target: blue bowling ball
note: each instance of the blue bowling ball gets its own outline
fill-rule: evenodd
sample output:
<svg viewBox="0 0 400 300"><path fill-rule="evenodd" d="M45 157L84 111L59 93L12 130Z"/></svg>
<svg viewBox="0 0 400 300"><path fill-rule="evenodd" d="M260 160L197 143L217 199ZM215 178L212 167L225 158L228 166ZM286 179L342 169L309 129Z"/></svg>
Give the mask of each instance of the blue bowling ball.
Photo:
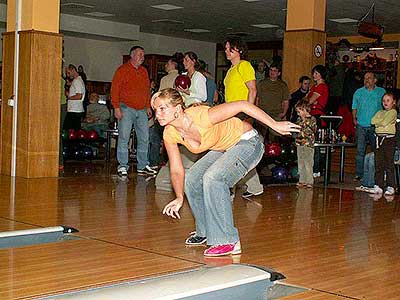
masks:
<svg viewBox="0 0 400 300"><path fill-rule="evenodd" d="M69 146L65 145L64 147L63 145L63 149L62 154L64 159L66 159L70 158L71 152L71 150Z"/></svg>
<svg viewBox="0 0 400 300"><path fill-rule="evenodd" d="M71 157L77 160L83 159L82 158L82 148L80 146L76 146L74 147L73 148L71 153Z"/></svg>
<svg viewBox="0 0 400 300"><path fill-rule="evenodd" d="M286 182L288 178L288 172L285 168L280 166L275 166L277 167L272 168L272 176L276 182L281 183Z"/></svg>
<svg viewBox="0 0 400 300"><path fill-rule="evenodd" d="M93 157L93 152L92 148L88 146L84 146L82 149L82 158L85 159L92 159Z"/></svg>

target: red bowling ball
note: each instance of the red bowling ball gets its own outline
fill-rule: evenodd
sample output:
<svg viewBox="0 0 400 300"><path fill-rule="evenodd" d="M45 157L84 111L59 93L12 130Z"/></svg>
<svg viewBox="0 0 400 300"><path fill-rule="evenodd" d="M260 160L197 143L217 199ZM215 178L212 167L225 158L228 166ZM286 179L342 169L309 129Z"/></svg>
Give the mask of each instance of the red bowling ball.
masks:
<svg viewBox="0 0 400 300"><path fill-rule="evenodd" d="M179 87L183 89L185 89L189 88L191 84L191 80L190 80L189 76L185 75L178 75L175 80L175 87Z"/></svg>
<svg viewBox="0 0 400 300"><path fill-rule="evenodd" d="M87 132L84 130L81 129L77 131L77 138L81 140L87 139Z"/></svg>
<svg viewBox="0 0 400 300"><path fill-rule="evenodd" d="M265 155L269 157L277 157L281 154L282 150L280 145L278 144L280 143L269 143L265 145Z"/></svg>
<svg viewBox="0 0 400 300"><path fill-rule="evenodd" d="M90 130L87 134L87 138L90 140L94 140L98 139L99 135L98 134L95 130Z"/></svg>
<svg viewBox="0 0 400 300"><path fill-rule="evenodd" d="M75 130L73 129L69 129L68 132L68 138L69 140L73 140L77 139L77 134Z"/></svg>

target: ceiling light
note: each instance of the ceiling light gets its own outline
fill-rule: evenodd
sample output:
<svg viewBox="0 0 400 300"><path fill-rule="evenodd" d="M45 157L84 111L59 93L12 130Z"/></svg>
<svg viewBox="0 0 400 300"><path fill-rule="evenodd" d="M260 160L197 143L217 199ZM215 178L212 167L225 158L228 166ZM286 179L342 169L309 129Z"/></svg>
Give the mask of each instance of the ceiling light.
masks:
<svg viewBox="0 0 400 300"><path fill-rule="evenodd" d="M158 5L150 6L154 8L170 11L169 10L183 9L183 7L167 4L160 4L162 5Z"/></svg>
<svg viewBox="0 0 400 300"><path fill-rule="evenodd" d="M354 19L348 18L339 18L337 19L329 19L330 21L338 23L354 23L359 21Z"/></svg>
<svg viewBox="0 0 400 300"><path fill-rule="evenodd" d="M235 32L231 33L228 33L228 35L235 36L244 37L253 35L252 33L244 32Z"/></svg>
<svg viewBox="0 0 400 300"><path fill-rule="evenodd" d="M74 2L71 2L67 3L63 3L59 5L63 7L74 8L94 8L94 6L81 3Z"/></svg>
<svg viewBox="0 0 400 300"><path fill-rule="evenodd" d="M257 2L261 0L259 0L243 0L246 2Z"/></svg>
<svg viewBox="0 0 400 300"><path fill-rule="evenodd" d="M150 22L155 23L162 23L177 24L183 24L184 22L182 21L170 19L156 19L158 20L153 20Z"/></svg>
<svg viewBox="0 0 400 300"><path fill-rule="evenodd" d="M199 33L203 33L210 32L210 30L203 29L199 29L196 28L192 29L184 29L184 31L188 32Z"/></svg>
<svg viewBox="0 0 400 300"><path fill-rule="evenodd" d="M91 12L87 13L83 13L86 15L96 17L108 17L115 16L114 14L99 12Z"/></svg>
<svg viewBox="0 0 400 300"><path fill-rule="evenodd" d="M251 26L259 28L267 29L268 28L274 28L279 27L278 25L263 23L265 24L252 24Z"/></svg>

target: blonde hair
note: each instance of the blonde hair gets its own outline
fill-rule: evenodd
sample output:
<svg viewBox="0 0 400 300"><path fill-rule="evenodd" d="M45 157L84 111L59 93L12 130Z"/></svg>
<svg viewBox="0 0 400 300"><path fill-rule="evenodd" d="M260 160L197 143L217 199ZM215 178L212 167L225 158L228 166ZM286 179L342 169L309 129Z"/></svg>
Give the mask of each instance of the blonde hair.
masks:
<svg viewBox="0 0 400 300"><path fill-rule="evenodd" d="M182 97L178 91L174 89L170 88L166 88L154 94L151 99L151 105L154 109L154 101L158 98L165 100L170 104L174 106L176 106L181 105L183 110L184 109L186 108Z"/></svg>

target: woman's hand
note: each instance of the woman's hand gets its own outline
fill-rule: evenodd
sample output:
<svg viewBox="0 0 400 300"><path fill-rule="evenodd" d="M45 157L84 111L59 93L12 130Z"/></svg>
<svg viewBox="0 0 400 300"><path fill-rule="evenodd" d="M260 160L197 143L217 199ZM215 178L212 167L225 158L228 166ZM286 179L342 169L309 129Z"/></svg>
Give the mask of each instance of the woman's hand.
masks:
<svg viewBox="0 0 400 300"><path fill-rule="evenodd" d="M282 135L288 135L292 133L299 132L300 128L300 126L295 124L288 121L275 121L275 122L271 128Z"/></svg>
<svg viewBox="0 0 400 300"><path fill-rule="evenodd" d="M183 198L176 198L176 199L170 202L165 206L162 213L175 219L177 218L180 219L179 211L183 204Z"/></svg>
<svg viewBox="0 0 400 300"><path fill-rule="evenodd" d="M184 93L188 95L190 95L190 93L189 88L183 89L182 87L178 86L176 88L177 91Z"/></svg>

